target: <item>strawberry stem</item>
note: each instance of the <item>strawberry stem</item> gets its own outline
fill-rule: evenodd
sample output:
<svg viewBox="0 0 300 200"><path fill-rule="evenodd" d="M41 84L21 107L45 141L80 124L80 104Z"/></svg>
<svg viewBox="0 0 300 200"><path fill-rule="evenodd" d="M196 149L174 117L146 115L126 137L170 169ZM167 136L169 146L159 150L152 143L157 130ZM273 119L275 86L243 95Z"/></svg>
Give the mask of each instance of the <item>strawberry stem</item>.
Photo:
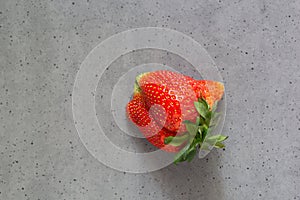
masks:
<svg viewBox="0 0 300 200"><path fill-rule="evenodd" d="M186 121L182 122L186 125L187 132L189 133L182 136L174 137L167 137L165 140L165 144L168 144L176 146L180 146L189 139L189 143L176 154L174 160L175 164L186 161L190 162L195 156L197 151L201 148L209 149L209 146L217 148L223 148L226 146L222 142L228 138L228 136L220 135L211 135L212 127L215 126L218 120L219 113L215 112L217 107L217 101L211 109L205 99L200 99L196 102L194 104L199 115L196 120L196 124L190 121Z"/></svg>

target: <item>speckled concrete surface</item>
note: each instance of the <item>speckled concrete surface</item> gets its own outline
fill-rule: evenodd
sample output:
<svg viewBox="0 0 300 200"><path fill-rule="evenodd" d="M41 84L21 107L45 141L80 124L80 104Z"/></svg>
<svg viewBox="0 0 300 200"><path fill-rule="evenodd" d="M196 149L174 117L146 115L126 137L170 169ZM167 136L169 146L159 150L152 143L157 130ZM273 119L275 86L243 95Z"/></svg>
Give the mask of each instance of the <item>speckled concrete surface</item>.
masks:
<svg viewBox="0 0 300 200"><path fill-rule="evenodd" d="M225 1L221 0L207 1L144 1L140 2L126 1L99 1L93 0L71 1L50 1L0 0L0 123L0 199L29 199L33 200L56 199L208 199L270 199L299 200L300 182L299 138L300 126L299 106L300 48L300 1L254 0ZM132 28L146 26L166 27L180 31L191 36L202 44L212 56L219 67L225 82L228 104L226 123L223 133L230 136L225 151L213 151L205 160L195 160L190 164L172 165L159 171L146 174L132 174L115 171L98 162L87 151L79 139L73 122L71 106L71 95L76 73L85 57L97 44L113 34Z"/></svg>

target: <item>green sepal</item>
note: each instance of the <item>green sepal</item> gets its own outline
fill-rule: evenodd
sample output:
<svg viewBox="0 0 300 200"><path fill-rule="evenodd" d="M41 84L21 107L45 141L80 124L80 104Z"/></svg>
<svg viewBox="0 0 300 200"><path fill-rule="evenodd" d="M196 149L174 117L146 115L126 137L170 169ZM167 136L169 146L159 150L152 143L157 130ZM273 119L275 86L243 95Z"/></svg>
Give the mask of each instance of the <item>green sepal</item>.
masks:
<svg viewBox="0 0 300 200"><path fill-rule="evenodd" d="M194 102L194 105L197 111L200 115L202 117L205 119L207 119L207 113L209 112L209 108L206 102L207 101L200 100L202 101Z"/></svg>
<svg viewBox="0 0 300 200"><path fill-rule="evenodd" d="M208 136L210 137L206 138L206 141L211 141L222 142L228 138L228 136L226 136L219 134L220 135L216 135Z"/></svg>
<svg viewBox="0 0 300 200"><path fill-rule="evenodd" d="M198 130L198 125L190 121L187 120L183 122L186 126L186 128L189 134L193 137L197 134Z"/></svg>
<svg viewBox="0 0 300 200"><path fill-rule="evenodd" d="M188 140L189 136L188 134L184 134L186 135L178 136L174 136L176 137L171 136L167 137L164 139L164 143L167 144L174 146L179 146L183 144L184 142Z"/></svg>
<svg viewBox="0 0 300 200"><path fill-rule="evenodd" d="M217 102L213 105L211 109L207 102L203 99L199 99L198 102L194 102L195 107L199 115L196 119L196 123L187 120L183 122L186 126L188 133L189 144L187 145L177 153L174 159L174 163L176 164L180 162L186 161L190 162L193 159L197 152L197 149L207 150L208 151L212 149L213 147L218 148L223 148L226 146L222 142L229 137L222 135L212 135L212 126L216 125L218 121L219 113L215 112L217 108ZM172 139L168 137L167 142Z"/></svg>
<svg viewBox="0 0 300 200"><path fill-rule="evenodd" d="M218 142L213 146L216 148L225 148L225 145L223 143L219 142Z"/></svg>
<svg viewBox="0 0 300 200"><path fill-rule="evenodd" d="M197 116L196 120L196 124L199 125L201 121L201 117L199 116Z"/></svg>
<svg viewBox="0 0 300 200"><path fill-rule="evenodd" d="M197 146L196 146L192 144L190 145L188 145L183 148L175 157L174 163L176 164L180 162L187 161L189 162L192 161L192 160L196 154L197 150L196 149Z"/></svg>
<svg viewBox="0 0 300 200"><path fill-rule="evenodd" d="M216 111L218 103L218 101L215 101L214 105L212 107L211 111L214 112Z"/></svg>
<svg viewBox="0 0 300 200"><path fill-rule="evenodd" d="M201 132L201 140L202 138L201 142L203 142L206 137L207 134L209 130L208 126L205 124L200 126L199 127L199 128Z"/></svg>
<svg viewBox="0 0 300 200"><path fill-rule="evenodd" d="M189 162L191 162L196 154L197 152L196 148L194 145L193 147L189 149L186 156L186 160Z"/></svg>
<svg viewBox="0 0 300 200"><path fill-rule="evenodd" d="M219 117L221 114L217 112L213 112L211 117L213 118L210 120L210 126L214 126L217 125L218 121L219 121Z"/></svg>
<svg viewBox="0 0 300 200"><path fill-rule="evenodd" d="M174 158L174 163L176 164L180 162L184 161L184 155L189 148L189 145L186 146L177 153Z"/></svg>
<svg viewBox="0 0 300 200"><path fill-rule="evenodd" d="M199 102L204 105L207 109L208 111L210 108L210 107L206 100L203 98L199 98L198 101Z"/></svg>
<svg viewBox="0 0 300 200"><path fill-rule="evenodd" d="M219 135L213 135L211 136L207 136L207 137L204 141L202 145L203 146L208 146L218 148L224 148L225 146L222 142L226 140L228 137L229 136Z"/></svg>

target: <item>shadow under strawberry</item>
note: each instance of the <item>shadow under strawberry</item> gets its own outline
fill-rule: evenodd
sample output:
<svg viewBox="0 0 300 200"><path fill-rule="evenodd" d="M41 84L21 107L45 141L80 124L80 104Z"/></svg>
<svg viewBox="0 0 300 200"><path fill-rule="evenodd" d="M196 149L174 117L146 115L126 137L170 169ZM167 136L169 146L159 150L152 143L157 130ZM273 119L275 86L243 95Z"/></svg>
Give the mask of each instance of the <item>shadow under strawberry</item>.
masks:
<svg viewBox="0 0 300 200"><path fill-rule="evenodd" d="M216 199L220 200L225 199L223 180L222 175L220 170L221 166L221 156L223 152L217 151L212 151L208 156L202 159L194 159L191 164L186 162L179 165L171 165L158 171L152 172L142 176L148 176L155 180L159 186L162 192L157 192L165 194L164 199L168 199L185 200L187 199L192 200L207 199L212 200ZM148 195L155 196L154 192L153 192Z"/></svg>

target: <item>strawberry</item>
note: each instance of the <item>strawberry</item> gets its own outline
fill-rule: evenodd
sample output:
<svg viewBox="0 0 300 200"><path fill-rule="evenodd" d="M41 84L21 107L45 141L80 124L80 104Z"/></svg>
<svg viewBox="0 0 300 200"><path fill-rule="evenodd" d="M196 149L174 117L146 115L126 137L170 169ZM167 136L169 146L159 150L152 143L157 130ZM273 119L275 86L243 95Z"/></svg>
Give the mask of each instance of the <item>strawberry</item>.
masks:
<svg viewBox="0 0 300 200"><path fill-rule="evenodd" d="M176 152L178 151L180 147L173 146L169 145L166 145L164 142L165 137L174 136L177 134L168 130L157 124L157 123L149 113L149 112L145 107L145 103L140 92L139 91L135 91L133 98L128 104L126 108L129 119L138 126L139 130L142 132L149 142L155 146L168 152Z"/></svg>
<svg viewBox="0 0 300 200"><path fill-rule="evenodd" d="M210 124L215 116L215 102L221 99L224 91L224 85L218 82L205 80L195 80L190 77L174 72L162 70L161 71L149 72L137 76L135 86L133 99L127 104L127 112L129 119L139 127L139 129L153 145L166 151L172 152L176 152L181 149L175 161L179 162L188 160L195 155L196 150L204 141L206 135L208 135ZM215 140L220 143L217 147L221 147L221 141L225 140L223 136ZM200 130L204 131L200 138L199 134ZM188 143L191 145L186 145Z"/></svg>
<svg viewBox="0 0 300 200"><path fill-rule="evenodd" d="M167 129L171 131L180 133L184 132L184 126L182 126L182 120L195 120L197 115L196 111L193 103L198 100L192 87L187 83L187 79L184 75L177 73L169 71L158 71L154 72L150 72L142 74L137 77L137 84L140 88L146 104L147 109L156 104L161 105L161 107L152 108L154 113L156 121Z"/></svg>

